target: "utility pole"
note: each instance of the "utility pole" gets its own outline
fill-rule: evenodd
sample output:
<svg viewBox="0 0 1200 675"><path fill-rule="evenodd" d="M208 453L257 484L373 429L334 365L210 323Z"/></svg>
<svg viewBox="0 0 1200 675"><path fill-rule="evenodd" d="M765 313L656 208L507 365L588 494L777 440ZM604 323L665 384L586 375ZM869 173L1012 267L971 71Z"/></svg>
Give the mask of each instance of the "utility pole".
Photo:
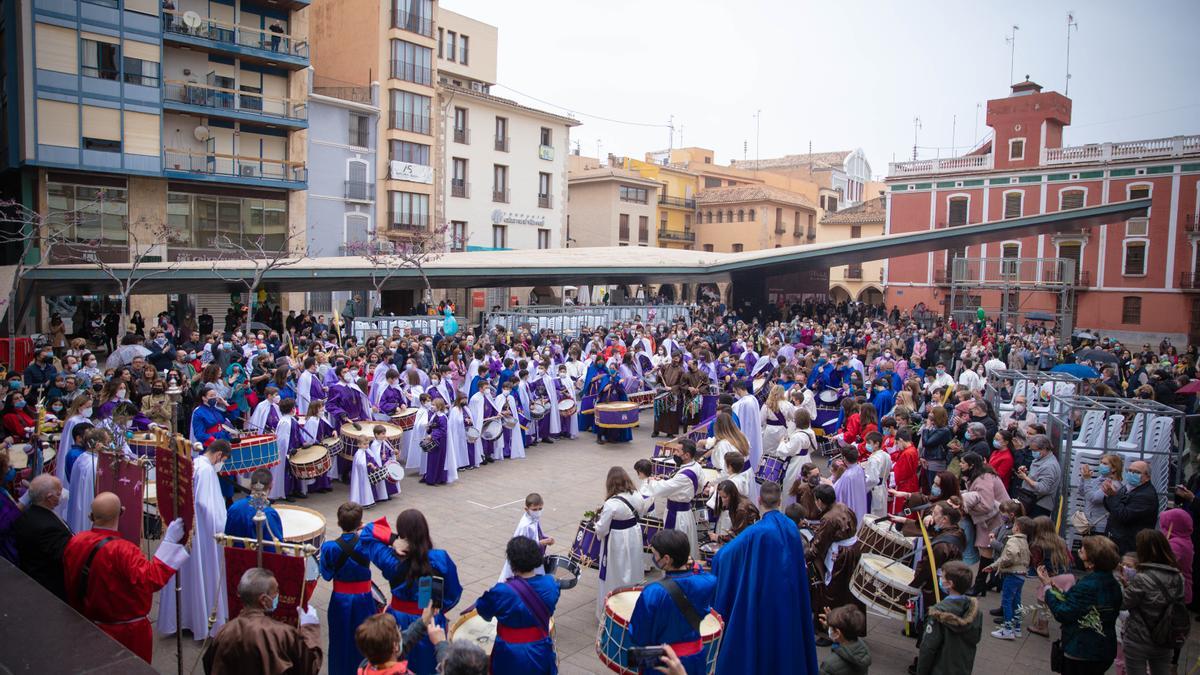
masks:
<svg viewBox="0 0 1200 675"><path fill-rule="evenodd" d="M922 127L920 118L915 116L913 120L914 130L914 139L912 160L916 162L918 153L918 132ZM810 156L811 154L811 147L810 149Z"/></svg>
<svg viewBox="0 0 1200 675"><path fill-rule="evenodd" d="M956 156L956 119L957 117L955 113L952 117L952 136L951 153L951 157Z"/></svg>
<svg viewBox="0 0 1200 675"><path fill-rule="evenodd" d="M756 128L756 172L759 167L758 165L761 159L760 146L760 136L761 114L761 108L755 112Z"/></svg>
<svg viewBox="0 0 1200 675"><path fill-rule="evenodd" d="M1013 85L1013 78L1015 59L1015 49L1016 33L1020 26L1014 24L1012 27L1012 32L1010 36L1006 37L1006 41L1010 46L1010 74L1009 85Z"/></svg>
<svg viewBox="0 0 1200 675"><path fill-rule="evenodd" d="M1073 11L1068 11L1067 18L1066 63L1066 80L1064 90L1064 95L1069 95L1069 86L1071 77L1070 68L1070 42L1072 29L1078 30L1078 25L1075 20Z"/></svg>

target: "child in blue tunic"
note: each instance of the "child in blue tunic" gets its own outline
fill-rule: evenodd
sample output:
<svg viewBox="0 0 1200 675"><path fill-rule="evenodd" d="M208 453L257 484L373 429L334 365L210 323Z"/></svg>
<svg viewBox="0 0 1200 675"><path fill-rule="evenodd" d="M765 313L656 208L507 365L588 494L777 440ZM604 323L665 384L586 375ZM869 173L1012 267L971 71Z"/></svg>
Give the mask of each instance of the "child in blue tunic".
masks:
<svg viewBox="0 0 1200 675"><path fill-rule="evenodd" d="M322 545L319 570L322 578L334 584L328 607L329 657L329 672L333 675L355 675L363 655L356 646L355 634L360 624L377 611L372 591L369 557L358 531L362 526L362 506L353 502L346 502L339 507L337 512L338 524L342 531L341 536Z"/></svg>
<svg viewBox="0 0 1200 675"><path fill-rule="evenodd" d="M497 619L497 634L491 657L491 672L496 675L553 675L557 673L556 657L553 640L550 635L550 621L561 593L554 576L541 574L543 566L543 554L537 542L525 536L514 536L507 544L506 557L514 575L505 582L496 584L477 600L476 606L479 616L485 620Z"/></svg>
<svg viewBox="0 0 1200 675"><path fill-rule="evenodd" d="M711 574L694 572L688 567L691 545L686 533L676 530L662 530L651 541L651 553L654 564L665 571L664 579L644 586L628 623L633 645L641 646L670 645L678 657L689 675L701 675L708 672L700 633L690 625L664 585L668 581L677 585L698 617L702 619L709 614L716 589L716 579ZM643 664L640 672L654 674L657 664Z"/></svg>

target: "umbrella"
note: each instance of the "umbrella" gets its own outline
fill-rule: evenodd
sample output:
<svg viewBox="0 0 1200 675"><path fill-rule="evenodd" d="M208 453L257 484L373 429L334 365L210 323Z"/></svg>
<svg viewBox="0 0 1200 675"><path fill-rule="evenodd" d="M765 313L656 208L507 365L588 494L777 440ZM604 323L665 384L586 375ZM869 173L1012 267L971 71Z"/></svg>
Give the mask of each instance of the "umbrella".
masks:
<svg viewBox="0 0 1200 675"><path fill-rule="evenodd" d="M1099 377L1099 373L1092 367L1077 363L1059 364L1052 368L1050 372L1060 372L1069 374L1082 379L1095 379Z"/></svg>
<svg viewBox="0 0 1200 675"><path fill-rule="evenodd" d="M1097 339L1097 336L1089 332L1085 331L1079 331L1074 334L1074 337L1085 340L1093 340Z"/></svg>
<svg viewBox="0 0 1200 675"><path fill-rule="evenodd" d="M1119 364L1117 356L1111 352L1105 350L1092 348L1094 349L1085 349L1078 351L1075 355L1077 360L1082 361L1089 361L1095 363L1104 363Z"/></svg>
<svg viewBox="0 0 1200 675"><path fill-rule="evenodd" d="M1031 311L1025 314L1025 319L1032 321L1051 321L1055 320L1055 316L1049 312L1039 311Z"/></svg>
<svg viewBox="0 0 1200 675"><path fill-rule="evenodd" d="M1175 391L1176 394L1193 394L1200 393L1200 378L1189 382Z"/></svg>
<svg viewBox="0 0 1200 675"><path fill-rule="evenodd" d="M110 354L105 363L106 368L115 368L127 365L133 361L135 357L144 357L150 354L150 350L139 344L121 345Z"/></svg>

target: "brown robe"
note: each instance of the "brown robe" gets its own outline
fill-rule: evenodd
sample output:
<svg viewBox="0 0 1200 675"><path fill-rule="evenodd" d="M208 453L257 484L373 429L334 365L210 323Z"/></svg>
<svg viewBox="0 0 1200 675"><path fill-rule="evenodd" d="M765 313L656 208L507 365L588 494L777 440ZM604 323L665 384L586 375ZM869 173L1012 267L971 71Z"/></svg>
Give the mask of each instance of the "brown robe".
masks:
<svg viewBox="0 0 1200 675"><path fill-rule="evenodd" d="M814 521L821 519L821 513L814 495L812 486L807 483L802 479L797 479L791 488L791 494L795 496L799 505L802 510L802 516L805 520Z"/></svg>
<svg viewBox="0 0 1200 675"><path fill-rule="evenodd" d="M320 626L308 625L297 628L272 619L259 608L244 608L238 617L230 621L219 630L210 649L204 655L205 672L209 675L277 675L285 673L296 675L316 675L321 669L324 659L320 639Z"/></svg>
<svg viewBox="0 0 1200 675"><path fill-rule="evenodd" d="M685 389L682 394L686 408L687 402L702 394L710 384L710 379L707 373L699 370L693 370L684 374L684 383ZM685 415L684 423L688 428L701 422L700 415L701 406L697 406L691 414Z"/></svg>
<svg viewBox="0 0 1200 675"><path fill-rule="evenodd" d="M760 519L760 513L757 507L752 504L747 500L744 499L740 501L737 509L733 510L730 514L731 525L730 530L718 536L718 542L723 544L728 542L748 527L756 522Z"/></svg>
<svg viewBox="0 0 1200 675"><path fill-rule="evenodd" d="M670 391L669 395L655 402L655 415L654 432L673 436L679 433L685 396L684 388L685 382L685 374L682 367L669 363L659 368L659 383Z"/></svg>
<svg viewBox="0 0 1200 675"><path fill-rule="evenodd" d="M824 583L824 559L832 544L855 535L858 529L857 519L853 511L843 503L834 503L826 513L821 516L820 522L815 529L813 539L805 548L806 558L809 565L815 569L815 574L810 574L813 616L824 612L825 607L832 608L851 603L865 611L864 604L850 593L850 581L861 557L861 543L856 543L847 548L842 548L836 555L829 584Z"/></svg>

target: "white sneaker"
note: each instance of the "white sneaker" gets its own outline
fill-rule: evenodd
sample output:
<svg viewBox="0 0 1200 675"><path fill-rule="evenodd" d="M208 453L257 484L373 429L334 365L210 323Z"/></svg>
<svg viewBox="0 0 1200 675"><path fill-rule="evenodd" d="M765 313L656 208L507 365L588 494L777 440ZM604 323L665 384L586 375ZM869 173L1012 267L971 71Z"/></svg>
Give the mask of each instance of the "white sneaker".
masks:
<svg viewBox="0 0 1200 675"><path fill-rule="evenodd" d="M1015 640L1017 637L1012 630L1004 627L1001 627L991 633L992 637L1007 640Z"/></svg>

